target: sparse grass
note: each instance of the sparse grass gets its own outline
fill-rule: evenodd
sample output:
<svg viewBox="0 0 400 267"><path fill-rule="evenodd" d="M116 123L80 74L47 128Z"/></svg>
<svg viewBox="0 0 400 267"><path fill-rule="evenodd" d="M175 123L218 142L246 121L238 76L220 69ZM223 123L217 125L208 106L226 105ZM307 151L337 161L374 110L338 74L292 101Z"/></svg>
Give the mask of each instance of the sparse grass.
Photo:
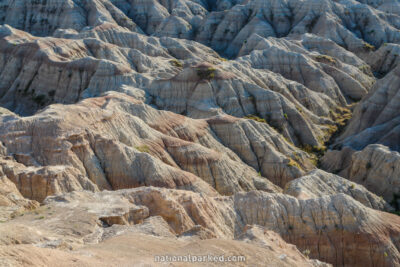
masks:
<svg viewBox="0 0 400 267"><path fill-rule="evenodd" d="M299 113L303 113L304 112L302 108L301 107L296 105L296 108Z"/></svg>
<svg viewBox="0 0 400 267"><path fill-rule="evenodd" d="M135 148L139 151L143 153L150 153L150 150L148 146L147 145L143 145L141 146L136 146Z"/></svg>
<svg viewBox="0 0 400 267"><path fill-rule="evenodd" d="M364 74L369 75L370 75L371 71L370 67L367 65L363 65L358 67L360 71L362 71Z"/></svg>
<svg viewBox="0 0 400 267"><path fill-rule="evenodd" d="M327 147L323 145L321 146L313 146L313 151L316 153L325 153L327 149Z"/></svg>
<svg viewBox="0 0 400 267"><path fill-rule="evenodd" d="M351 111L347 108L339 107L340 106L336 107L336 110L330 110L330 115L331 117L334 121L336 125L341 126L345 126L346 122L350 119L351 119L352 115Z"/></svg>
<svg viewBox="0 0 400 267"><path fill-rule="evenodd" d="M210 67L206 69L198 69L197 71L197 75L198 75L200 79L205 80L210 80L214 78L215 77L215 73L216 69L211 67Z"/></svg>
<svg viewBox="0 0 400 267"><path fill-rule="evenodd" d="M308 144L304 145L299 148L301 149L309 154L309 160L314 166L318 166L319 162L319 158L321 158L326 151L327 148L324 146L312 146Z"/></svg>
<svg viewBox="0 0 400 267"><path fill-rule="evenodd" d="M326 130L327 134L332 135L336 132L337 132L338 128L336 125L333 125L327 124L323 126L327 127L326 128Z"/></svg>
<svg viewBox="0 0 400 267"><path fill-rule="evenodd" d="M368 51L373 51L375 50L375 46L365 42L363 44L363 48Z"/></svg>
<svg viewBox="0 0 400 267"><path fill-rule="evenodd" d="M286 120L288 120L288 116L287 113L285 113L283 114Z"/></svg>
<svg viewBox="0 0 400 267"><path fill-rule="evenodd" d="M311 251L308 249L307 249L302 252L305 257L309 258Z"/></svg>
<svg viewBox="0 0 400 267"><path fill-rule="evenodd" d="M225 61L224 62L228 61L228 59L221 57L219 57L220 62L221 61Z"/></svg>
<svg viewBox="0 0 400 267"><path fill-rule="evenodd" d="M266 123L266 120L255 115L248 115L243 118L249 119L262 123Z"/></svg>
<svg viewBox="0 0 400 267"><path fill-rule="evenodd" d="M180 61L176 59L173 59L170 61L171 65L172 65L176 67L182 68L183 66L182 62L180 62Z"/></svg>
<svg viewBox="0 0 400 267"><path fill-rule="evenodd" d="M293 142L283 135L282 136L286 142L290 144L290 145L294 145Z"/></svg>
<svg viewBox="0 0 400 267"><path fill-rule="evenodd" d="M44 216L42 216L34 218L37 220L41 220L45 218Z"/></svg>
<svg viewBox="0 0 400 267"><path fill-rule="evenodd" d="M332 63L336 63L336 61L333 57L326 55L319 55L315 58L319 61Z"/></svg>
<svg viewBox="0 0 400 267"><path fill-rule="evenodd" d="M353 189L355 189L355 184L351 184L350 188Z"/></svg>
<svg viewBox="0 0 400 267"><path fill-rule="evenodd" d="M127 23L131 22L132 24L132 19L128 18L129 17L125 17L121 19L126 23Z"/></svg>
<svg viewBox="0 0 400 267"><path fill-rule="evenodd" d="M337 136L341 133L345 126L348 120L350 120L352 116L352 112L349 108L345 107L336 106L335 108L330 110L329 113L329 117L333 120L334 124L326 124L322 126L326 126L325 127L324 131L326 132L326 136L320 140L319 141L325 144L323 145L329 146L335 138Z"/></svg>
<svg viewBox="0 0 400 267"><path fill-rule="evenodd" d="M301 161L301 157L300 156L297 152L293 152L292 154L296 161L299 162Z"/></svg>
<svg viewBox="0 0 400 267"><path fill-rule="evenodd" d="M306 144L300 148L302 149L302 150L310 154L317 154L324 153L326 150L327 149L326 146L312 146L308 144Z"/></svg>
<svg viewBox="0 0 400 267"><path fill-rule="evenodd" d="M262 177L260 176L262 176L261 172L258 172L258 176Z"/></svg>
<svg viewBox="0 0 400 267"><path fill-rule="evenodd" d="M295 161L293 159L289 158L288 157L289 161L287 164L287 166L292 167L296 167L300 169L301 169L300 165Z"/></svg>

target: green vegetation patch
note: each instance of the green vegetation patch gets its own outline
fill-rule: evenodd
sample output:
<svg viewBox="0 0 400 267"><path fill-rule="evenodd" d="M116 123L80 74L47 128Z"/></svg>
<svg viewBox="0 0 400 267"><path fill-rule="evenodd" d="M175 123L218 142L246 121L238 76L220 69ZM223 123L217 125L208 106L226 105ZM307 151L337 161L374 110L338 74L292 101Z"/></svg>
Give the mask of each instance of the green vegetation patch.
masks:
<svg viewBox="0 0 400 267"><path fill-rule="evenodd" d="M255 115L248 115L243 118L249 119L262 123L266 123L266 120Z"/></svg>
<svg viewBox="0 0 400 267"><path fill-rule="evenodd" d="M300 165L295 161L293 159L289 158L288 157L289 161L287 164L287 166L292 167L298 167L296 168L301 169Z"/></svg>
<svg viewBox="0 0 400 267"><path fill-rule="evenodd" d="M365 50L370 51L374 51L375 50L375 46L368 43L364 42L363 47Z"/></svg>
<svg viewBox="0 0 400 267"><path fill-rule="evenodd" d="M211 67L210 67L206 69L197 69L197 74L200 79L205 80L210 80L214 78L215 76L216 69Z"/></svg>
<svg viewBox="0 0 400 267"><path fill-rule="evenodd" d="M319 55L315 58L319 61L332 63L336 63L336 61L333 57L326 55Z"/></svg>
<svg viewBox="0 0 400 267"><path fill-rule="evenodd" d="M147 145L144 145L140 146L136 146L135 148L139 151L143 153L150 153L150 149Z"/></svg>
<svg viewBox="0 0 400 267"><path fill-rule="evenodd" d="M173 59L170 61L171 65L172 65L176 67L182 68L183 66L182 62L176 59Z"/></svg>

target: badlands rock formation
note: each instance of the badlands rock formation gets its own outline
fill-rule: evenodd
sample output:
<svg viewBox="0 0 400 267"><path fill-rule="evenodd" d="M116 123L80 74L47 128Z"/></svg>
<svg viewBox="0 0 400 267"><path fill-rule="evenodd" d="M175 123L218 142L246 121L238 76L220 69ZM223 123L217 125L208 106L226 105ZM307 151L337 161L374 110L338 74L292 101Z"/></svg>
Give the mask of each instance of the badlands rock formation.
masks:
<svg viewBox="0 0 400 267"><path fill-rule="evenodd" d="M0 266L11 266L79 266L122 266L132 264L155 265L155 255L207 255L244 256L247 260L234 262L241 266L318 266L400 266L400 217L396 216L400 210L400 108L399 103L400 3L396 0L225 0L209 1L187 0L156 1L152 0L0 0ZM218 266L219 262L207 262L207 266ZM181 262L178 266L197 265Z"/></svg>
<svg viewBox="0 0 400 267"><path fill-rule="evenodd" d="M348 146L358 149L364 149L368 144L377 143L385 145L396 151L400 151L399 136L399 99L400 68L396 67L383 78L378 81L371 90L370 94L364 98L354 111L354 117L339 140L341 145Z"/></svg>
<svg viewBox="0 0 400 267"><path fill-rule="evenodd" d="M22 118L4 116L0 136L1 141L7 148L8 153L14 155L17 166L21 166L22 173L18 173L16 166L7 176L22 188L28 186L22 193L27 197L42 201L46 196L38 199L28 193L44 190L43 185L53 186L47 182L46 175L52 171L52 181L60 185L53 190L48 190L48 195L80 189L95 191L99 189L113 190L143 186L156 186L191 190L212 195L218 193L227 195L242 191L256 190L265 190L271 192L279 192L280 188L242 161L238 155L221 143L219 136L228 139L232 131L237 130L245 132L253 128L257 129L257 125L249 120L240 123L237 118L224 117L207 120L194 120L169 112L156 110L140 101L123 94L112 93L104 97L88 99L76 105L53 105L34 116ZM262 165L264 172L270 174L272 180L279 182L301 175L302 169L300 165L287 166L293 157L302 155L306 165L307 155L287 142L269 127L258 127L261 134L277 136L265 140L266 144L260 147L260 154L268 154L269 162ZM256 167L260 169L256 156L250 151L242 151L243 156L249 154L249 160L255 160ZM245 136L236 139L238 143L250 143L254 140ZM36 182L24 183L24 177L32 181L31 176L38 177ZM275 172L268 171L275 167ZM282 164L282 169L276 168Z"/></svg>
<svg viewBox="0 0 400 267"><path fill-rule="evenodd" d="M307 175L287 183L284 192L286 194L291 195L299 199L309 199L322 197L326 195L335 195L341 193L348 195L368 207L381 210L391 210L391 208L383 199L368 191L365 187L359 184L364 184L362 181L353 179L355 183L336 175L319 170L315 170ZM376 187L378 188L383 185L378 186L379 182L377 182ZM373 192L377 191L369 188Z"/></svg>
<svg viewBox="0 0 400 267"><path fill-rule="evenodd" d="M399 69L397 66L396 59L390 54L396 53L397 45L387 45L379 49L374 56L369 60L373 69L380 75L386 75L375 83L370 92L355 108L352 119L346 129L335 142L333 146L333 150L328 152L322 160L322 165L325 170L337 173L346 178L363 185L368 189L390 202L393 202L397 209L399 208L397 201L399 193L399 153L400 149L399 134L399 108L398 104L399 78Z"/></svg>
<svg viewBox="0 0 400 267"><path fill-rule="evenodd" d="M396 202L398 197L400 194L399 174L400 162L400 154L396 151L392 151L387 147L375 144L367 146L364 150L356 151L347 147L339 151L329 151L322 160L322 167L338 174L356 183L363 185L369 190L382 197L389 202ZM398 207L397 203L393 204Z"/></svg>
<svg viewBox="0 0 400 267"><path fill-rule="evenodd" d="M170 189L159 189L151 187L144 187L135 189L96 193L79 191L47 198L44 206L32 212L17 215L15 220L3 224L2 245L23 243L32 244L45 248L64 247L85 250L89 244L101 242L106 245L109 238L123 238L127 235L141 233L169 238L163 241L167 243L171 238L179 243L201 239L217 238L234 245L233 238L259 247L272 249L275 245L270 242L277 239L269 231L277 232L287 241L295 244L304 251L309 250L309 256L313 258L317 257L337 265L353 265L364 264L371 267L371 261L380 266L399 264L399 258L397 249L400 230L400 217L371 209L343 194L305 200L299 200L283 194L273 194L260 192L239 193L231 197L211 197L192 192ZM289 263L297 250L292 248L281 258ZM3 247L6 254L14 247ZM36 235L24 235L33 230Z"/></svg>

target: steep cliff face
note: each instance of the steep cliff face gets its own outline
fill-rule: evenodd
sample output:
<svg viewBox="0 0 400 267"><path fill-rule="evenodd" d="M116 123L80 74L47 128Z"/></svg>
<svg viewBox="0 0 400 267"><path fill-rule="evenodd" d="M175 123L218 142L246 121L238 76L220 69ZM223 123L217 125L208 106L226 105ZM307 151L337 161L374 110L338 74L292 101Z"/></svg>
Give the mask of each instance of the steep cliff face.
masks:
<svg viewBox="0 0 400 267"><path fill-rule="evenodd" d="M392 202L397 208L399 207L397 203L400 193L399 178L400 156L398 152L389 150L391 149L382 145L373 144L360 151L356 151L348 147L346 147L340 151L334 150L327 153L322 160L322 167L327 170L338 174L356 183L362 184L369 190L380 196L389 202Z"/></svg>
<svg viewBox="0 0 400 267"><path fill-rule="evenodd" d="M385 145L396 151L400 151L399 136L399 99L399 86L400 80L399 78L400 70L398 66L383 78L378 81L371 90L370 94L362 100L355 110L353 118L343 134L337 142L342 145L352 147L356 149L364 149L368 144L377 143Z"/></svg>
<svg viewBox="0 0 400 267"><path fill-rule="evenodd" d="M399 192L399 153L400 149L399 134L399 110L398 97L399 79L398 77L399 67L394 59L391 64L394 68L382 78L376 82L371 91L355 108L353 116L345 130L334 143L332 150L327 153L322 160L322 167L326 170L337 173L342 176L363 185L370 190L390 202L397 203ZM385 73L389 66L384 63L376 65L377 71L381 70ZM378 55L382 55L381 51L377 51ZM400 206L395 204L397 210Z"/></svg>
<svg viewBox="0 0 400 267"><path fill-rule="evenodd" d="M399 264L399 255L397 250L398 242L393 231L398 232L398 225L399 216L375 211L364 206L350 197L343 194L307 200L298 200L282 195L265 195L259 192L252 192L245 195L239 193L235 199L236 208L246 223L252 223L263 225L280 233L285 239L303 249L310 248L311 256L338 265L344 266L348 265L387 266ZM389 234L385 237L380 236L377 232ZM258 203L250 209L249 206L253 202ZM267 210L263 207L272 207ZM283 216L274 216L279 213ZM374 250L379 247L383 249Z"/></svg>

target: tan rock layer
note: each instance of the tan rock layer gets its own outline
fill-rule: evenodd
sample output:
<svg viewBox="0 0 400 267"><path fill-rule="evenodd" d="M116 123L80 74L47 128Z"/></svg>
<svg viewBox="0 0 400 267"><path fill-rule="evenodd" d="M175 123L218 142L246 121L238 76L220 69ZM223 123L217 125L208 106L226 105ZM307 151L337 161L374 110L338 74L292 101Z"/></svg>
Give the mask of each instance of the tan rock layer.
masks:
<svg viewBox="0 0 400 267"><path fill-rule="evenodd" d="M228 143L226 148L219 138L232 127L243 128L248 132L247 125L258 126L248 121L232 121L227 129L219 129L217 136L206 120L194 120L168 112L158 111L133 98L123 94L112 93L104 97L85 100L79 104L68 106L58 105L52 106L37 115L26 118L17 118L1 117L3 127L0 130L0 138L10 154L18 163L14 162L15 168L5 165L9 178L17 184L24 196L42 201L47 195L81 189L92 190L132 188L142 186L154 186L184 189L214 195L218 192L225 195L230 195L236 192L259 189L270 192L280 192L280 188L270 182L267 178L279 184L302 174L300 167L287 166L288 157L294 157L295 152L299 161L307 166L306 154L298 150L283 140L266 125L258 128L259 136L266 133L273 137L264 140L274 146L264 145L258 148L255 157L259 158L268 153L270 158L259 164L253 162L254 169L241 160L241 156L248 162L249 157L245 154L253 152L242 150L238 157L229 147L237 149L241 146L245 148L249 138L244 134L234 143ZM282 164L282 170L276 170L272 167L275 163ZM285 171L286 165L290 172ZM163 121L164 125L156 122Z"/></svg>
<svg viewBox="0 0 400 267"><path fill-rule="evenodd" d="M128 190L111 192L95 193L97 200L93 201L90 193L73 194L48 198L47 205L57 205L62 202L65 207L79 203L102 205L107 198L122 198L136 205L148 207L150 216L162 216L175 233L184 233L200 225L220 238L239 238L248 225L256 224L278 233L288 242L295 244L302 250L310 250L310 257L319 259L340 266L344 265L361 266L389 266L399 264L400 257L398 239L400 232L398 216L368 208L349 196L342 194L304 200L300 200L286 195L260 192L239 193L232 197L221 197L213 198L195 193L186 191L149 188L139 188Z"/></svg>

